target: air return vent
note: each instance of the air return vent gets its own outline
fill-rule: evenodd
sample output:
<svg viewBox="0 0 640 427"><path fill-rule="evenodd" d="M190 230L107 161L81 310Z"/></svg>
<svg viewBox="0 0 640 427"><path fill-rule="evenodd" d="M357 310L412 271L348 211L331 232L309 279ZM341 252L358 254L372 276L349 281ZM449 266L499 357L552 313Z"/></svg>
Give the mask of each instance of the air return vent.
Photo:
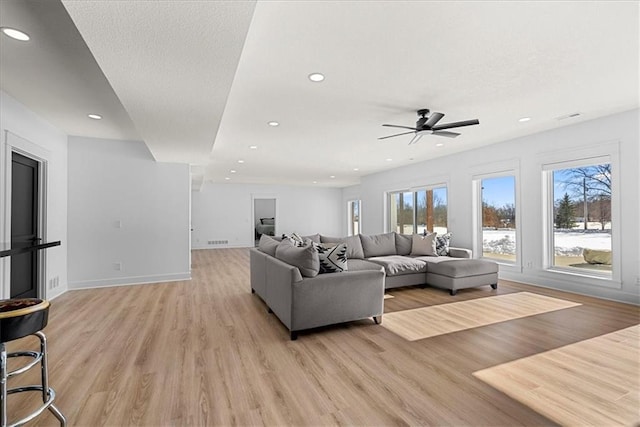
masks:
<svg viewBox="0 0 640 427"><path fill-rule="evenodd" d="M208 245L224 245L228 244L228 240L210 240L212 241L208 241Z"/></svg>

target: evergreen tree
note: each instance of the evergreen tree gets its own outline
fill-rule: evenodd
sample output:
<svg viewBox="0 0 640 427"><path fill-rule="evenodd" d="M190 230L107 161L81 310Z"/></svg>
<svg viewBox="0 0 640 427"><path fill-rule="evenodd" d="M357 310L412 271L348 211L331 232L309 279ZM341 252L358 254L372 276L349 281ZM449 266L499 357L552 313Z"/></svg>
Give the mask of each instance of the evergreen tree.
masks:
<svg viewBox="0 0 640 427"><path fill-rule="evenodd" d="M575 226L574 219L574 205L570 199L568 194L566 192L565 194L558 204L557 212L555 220L557 228L566 229L570 229Z"/></svg>

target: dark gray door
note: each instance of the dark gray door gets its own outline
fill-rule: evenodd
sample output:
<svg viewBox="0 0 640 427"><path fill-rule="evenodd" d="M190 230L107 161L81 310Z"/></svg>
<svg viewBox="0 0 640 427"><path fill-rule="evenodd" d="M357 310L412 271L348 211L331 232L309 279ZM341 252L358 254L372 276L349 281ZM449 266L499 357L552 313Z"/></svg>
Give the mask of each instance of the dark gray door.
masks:
<svg viewBox="0 0 640 427"><path fill-rule="evenodd" d="M38 162L17 153L12 153L12 181L11 204L11 238L12 246L29 244L37 241L38 235L38 170L39 166ZM11 256L11 275L10 298L34 298L38 296L38 274L37 251Z"/></svg>

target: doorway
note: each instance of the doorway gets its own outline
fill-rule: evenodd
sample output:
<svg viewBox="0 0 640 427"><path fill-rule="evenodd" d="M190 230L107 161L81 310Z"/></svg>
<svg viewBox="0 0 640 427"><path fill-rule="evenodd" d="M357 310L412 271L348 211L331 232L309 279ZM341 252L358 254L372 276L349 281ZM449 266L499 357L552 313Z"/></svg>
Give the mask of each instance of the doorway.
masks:
<svg viewBox="0 0 640 427"><path fill-rule="evenodd" d="M18 153L12 151L11 200L11 246L20 246L36 243L39 239L39 221L40 201L39 186L40 166L39 162ZM38 298L39 271L38 258L38 250L11 256L10 263L10 298Z"/></svg>
<svg viewBox="0 0 640 427"><path fill-rule="evenodd" d="M270 236L275 236L276 224L276 198L255 198L254 196L253 203L254 233L255 246L257 246L260 239L263 234Z"/></svg>

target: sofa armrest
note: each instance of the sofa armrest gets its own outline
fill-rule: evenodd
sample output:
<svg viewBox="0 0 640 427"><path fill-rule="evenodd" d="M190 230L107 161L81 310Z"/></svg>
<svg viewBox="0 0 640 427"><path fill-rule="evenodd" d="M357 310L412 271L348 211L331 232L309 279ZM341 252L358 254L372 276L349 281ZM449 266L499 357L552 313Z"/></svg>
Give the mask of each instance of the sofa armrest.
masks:
<svg viewBox="0 0 640 427"><path fill-rule="evenodd" d="M348 271L340 273L321 274L313 278L306 278L300 282L293 284L291 330L296 331L321 326L383 315L384 286L385 276L383 270L367 270L365 271Z"/></svg>
<svg viewBox="0 0 640 427"><path fill-rule="evenodd" d="M449 247L449 256L456 258L472 258L472 251L468 249L452 247Z"/></svg>

